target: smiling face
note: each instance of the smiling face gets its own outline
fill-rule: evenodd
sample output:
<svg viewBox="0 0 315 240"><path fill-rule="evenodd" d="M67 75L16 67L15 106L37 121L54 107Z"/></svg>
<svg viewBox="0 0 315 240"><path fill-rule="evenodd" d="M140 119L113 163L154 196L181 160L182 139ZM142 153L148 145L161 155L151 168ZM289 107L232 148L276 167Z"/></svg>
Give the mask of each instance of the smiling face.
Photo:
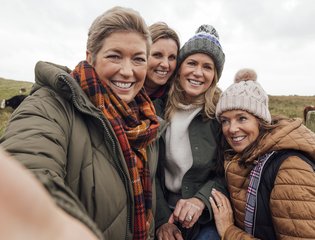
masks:
<svg viewBox="0 0 315 240"><path fill-rule="evenodd" d="M161 86L165 85L173 73L176 67L176 63L178 48L176 42L172 39L167 39L161 38L152 44L149 58L148 63L147 78L145 83L145 87L151 89L157 89Z"/></svg>
<svg viewBox="0 0 315 240"><path fill-rule="evenodd" d="M207 91L211 85L214 79L215 73L215 66L213 61L208 55L201 53L197 53L187 57L183 62L180 67L178 75L179 75L179 82L181 86L185 92L185 96L189 99L194 99L199 97Z"/></svg>
<svg viewBox="0 0 315 240"><path fill-rule="evenodd" d="M233 110L224 112L220 116L220 120L222 128L223 133L227 141L232 148L235 152L240 153L248 146L256 140L259 135L259 120L253 115L245 111L241 110Z"/></svg>
<svg viewBox="0 0 315 240"><path fill-rule="evenodd" d="M140 34L133 32L114 32L105 39L102 47L95 57L95 61L93 65L91 53L87 52L87 60L94 68L100 80L105 82L111 90L123 100L128 103L133 100L143 86L147 68L147 53L146 42Z"/></svg>

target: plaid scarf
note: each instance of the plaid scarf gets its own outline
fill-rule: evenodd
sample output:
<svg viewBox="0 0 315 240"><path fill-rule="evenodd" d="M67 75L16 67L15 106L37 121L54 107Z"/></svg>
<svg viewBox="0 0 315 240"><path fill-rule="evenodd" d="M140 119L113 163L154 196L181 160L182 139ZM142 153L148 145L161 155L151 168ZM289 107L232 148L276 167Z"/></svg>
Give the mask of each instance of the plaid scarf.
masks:
<svg viewBox="0 0 315 240"><path fill-rule="evenodd" d="M249 185L247 191L247 199L245 209L245 218L244 223L246 232L252 235L254 234L254 227L255 217L257 202L257 192L259 187L262 171L266 162L273 153L273 152L264 155L258 159L257 163L251 171L250 173L249 180Z"/></svg>
<svg viewBox="0 0 315 240"><path fill-rule="evenodd" d="M169 86L167 86L168 84L161 86L159 89L150 95L150 98L152 101L158 98L160 98L164 97L167 93L168 89L169 91Z"/></svg>
<svg viewBox="0 0 315 240"><path fill-rule="evenodd" d="M149 98L143 89L136 95L134 101L128 104L122 100L107 86L105 82L99 79L93 67L85 61L81 61L76 67L71 74L77 81L92 103L102 111L104 115L110 122L114 130L120 144L129 172L133 188L135 206L134 227L133 239L146 239L148 234L149 227L153 219L152 208L152 190L149 166L146 151L146 146L152 142L156 136L159 124L155 112L153 105Z"/></svg>

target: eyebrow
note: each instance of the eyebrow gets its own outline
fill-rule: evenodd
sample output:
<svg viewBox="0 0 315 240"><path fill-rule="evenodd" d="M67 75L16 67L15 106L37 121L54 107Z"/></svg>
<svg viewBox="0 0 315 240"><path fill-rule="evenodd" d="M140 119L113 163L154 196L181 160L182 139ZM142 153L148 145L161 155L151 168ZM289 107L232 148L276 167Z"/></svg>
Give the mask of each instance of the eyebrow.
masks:
<svg viewBox="0 0 315 240"><path fill-rule="evenodd" d="M163 53L159 50L155 50L151 51L151 55L153 53Z"/></svg>
<svg viewBox="0 0 315 240"><path fill-rule="evenodd" d="M137 52L133 55L146 55L146 52L142 51L141 52Z"/></svg>
<svg viewBox="0 0 315 240"><path fill-rule="evenodd" d="M243 112L235 114L236 117L245 116L249 113ZM222 115L218 118L223 119L224 118L225 119L229 119L229 117L223 116Z"/></svg>
<svg viewBox="0 0 315 240"><path fill-rule="evenodd" d="M204 64L212 66L215 66L215 64L211 62L204 62L206 63L202 63Z"/></svg>
<svg viewBox="0 0 315 240"><path fill-rule="evenodd" d="M123 51L117 48L112 48L105 50L104 53L111 52L109 51L115 52L121 54L122 54ZM146 55L146 52L144 51L140 51L133 54L134 55Z"/></svg>

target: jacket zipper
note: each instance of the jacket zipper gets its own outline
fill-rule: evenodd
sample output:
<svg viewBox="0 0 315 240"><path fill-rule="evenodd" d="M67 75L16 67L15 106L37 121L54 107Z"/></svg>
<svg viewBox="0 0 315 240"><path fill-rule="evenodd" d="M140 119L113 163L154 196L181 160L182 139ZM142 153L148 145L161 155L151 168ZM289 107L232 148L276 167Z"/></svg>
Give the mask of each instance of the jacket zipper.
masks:
<svg viewBox="0 0 315 240"><path fill-rule="evenodd" d="M107 135L110 139L112 143L113 156L117 156L116 146L115 142L108 129L103 119L97 115L93 115L89 112L81 108L80 107L76 100L75 93L75 92L72 86L65 77L66 76L60 76L61 79L68 85L70 89L72 94L72 98L74 106L81 112L87 115L89 115L93 117L98 119L101 123ZM129 185L128 178L123 170L120 165L119 161L114 157L114 160L119 171L121 177L125 186L128 190L126 196L127 194L127 203L130 202L130 191L128 185ZM128 233L127 235L128 229L132 232L134 231L131 228L131 204L127 204L127 222L125 239L127 240L128 238ZM104 135L104 140L106 140Z"/></svg>

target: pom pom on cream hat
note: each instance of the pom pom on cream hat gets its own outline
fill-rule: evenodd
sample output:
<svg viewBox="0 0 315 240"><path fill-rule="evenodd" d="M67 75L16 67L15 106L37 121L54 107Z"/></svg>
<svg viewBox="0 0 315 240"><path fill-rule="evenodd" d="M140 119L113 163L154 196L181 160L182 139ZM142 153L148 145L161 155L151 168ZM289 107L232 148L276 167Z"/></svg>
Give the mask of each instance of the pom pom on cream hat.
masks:
<svg viewBox="0 0 315 240"><path fill-rule="evenodd" d="M234 79L234 83L225 90L221 95L216 108L216 118L219 120L220 115L225 111L234 110L244 110L269 123L271 122L271 116L268 105L269 100L268 96L264 90L261 86L257 81L257 75L255 71L251 69L245 68L247 69L242 69L237 72Z"/></svg>

